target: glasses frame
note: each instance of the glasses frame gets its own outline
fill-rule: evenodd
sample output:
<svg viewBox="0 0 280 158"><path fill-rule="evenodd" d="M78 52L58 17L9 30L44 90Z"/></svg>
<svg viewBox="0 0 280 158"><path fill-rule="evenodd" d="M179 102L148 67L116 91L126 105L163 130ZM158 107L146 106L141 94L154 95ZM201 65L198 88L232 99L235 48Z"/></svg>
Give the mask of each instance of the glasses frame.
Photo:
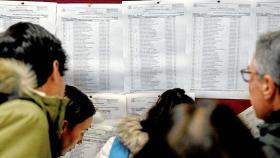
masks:
<svg viewBox="0 0 280 158"><path fill-rule="evenodd" d="M250 79L247 79L245 76L245 74L255 74L261 77L262 76L264 75L262 74L260 74L260 73L256 71L257 72L250 71L248 67L247 68L241 69L240 72L243 80L248 83Z"/></svg>

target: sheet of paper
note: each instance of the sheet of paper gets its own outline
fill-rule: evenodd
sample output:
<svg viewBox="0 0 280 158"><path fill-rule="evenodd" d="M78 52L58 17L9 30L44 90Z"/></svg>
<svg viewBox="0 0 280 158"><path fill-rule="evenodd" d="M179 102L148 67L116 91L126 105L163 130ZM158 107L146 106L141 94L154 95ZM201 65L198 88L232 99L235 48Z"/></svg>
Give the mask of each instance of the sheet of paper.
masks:
<svg viewBox="0 0 280 158"><path fill-rule="evenodd" d="M29 22L40 25L52 33L55 34L56 19L56 3L44 2L38 2L18 1L0 1L0 32L1 32L5 31L8 27L18 22Z"/></svg>
<svg viewBox="0 0 280 158"><path fill-rule="evenodd" d="M85 148L85 144L77 144L74 149L73 149L65 154L64 156L60 156L60 158L86 158L83 153L84 148L83 150L84 146Z"/></svg>
<svg viewBox="0 0 280 158"><path fill-rule="evenodd" d="M184 52L185 30L185 12L184 3L174 1L170 2L144 1L126 1L122 3L123 8L124 38L124 53L126 69L125 72L125 92L146 91L158 91L176 87L185 88L187 92L190 86L188 76L190 79L191 66L190 62L191 58L187 58Z"/></svg>
<svg viewBox="0 0 280 158"><path fill-rule="evenodd" d="M158 99L160 93L137 93L135 94L127 94L127 114L130 115L138 115L143 117L143 118L145 117L148 110L153 106L154 106Z"/></svg>
<svg viewBox="0 0 280 158"><path fill-rule="evenodd" d="M106 119L119 119L125 116L126 116L127 112L126 111L126 97L125 95L117 94L88 94L89 97L93 103L97 110L101 112L105 120Z"/></svg>
<svg viewBox="0 0 280 158"><path fill-rule="evenodd" d="M192 77L192 86L191 91L195 92L197 98L203 98L248 98L247 85L241 78L240 69L247 67L249 54L250 49L254 43L253 35L254 31L251 27L254 23L252 19L251 11L252 7L250 1L220 1L220 2L209 0L194 0L186 4L188 10L187 14L191 14L187 20L190 24L187 28L187 32L190 32L191 36L187 36L186 45L186 52L193 52L192 60L193 64Z"/></svg>
<svg viewBox="0 0 280 158"><path fill-rule="evenodd" d="M120 119L115 119L111 120L106 120L103 122L92 126L94 127L86 133L85 138L83 143L87 144L86 145L86 148L84 149L85 153L84 151L85 158L94 158L106 142L109 138L116 135L116 125L118 124L119 120Z"/></svg>
<svg viewBox="0 0 280 158"><path fill-rule="evenodd" d="M70 59L68 64L70 69L66 75L66 81L70 84L77 86L84 91L89 93L102 92L123 92L124 77L122 39L121 9L119 4L96 4L92 5L84 4L58 4L57 9L57 35L61 40L66 51Z"/></svg>
<svg viewBox="0 0 280 158"><path fill-rule="evenodd" d="M255 114L255 112L253 106L252 106L248 108L239 114L238 116L243 122L251 131L251 132L254 137L258 137L260 136L259 129L258 130L257 125L262 124L263 122L263 120L257 118Z"/></svg>
<svg viewBox="0 0 280 158"><path fill-rule="evenodd" d="M147 113L151 107L155 105L159 97L162 92L157 92L152 93L143 93L127 94L127 114L130 115L138 115L142 117L143 118L145 118ZM195 99L195 94L193 93L187 93L187 95L194 99Z"/></svg>
<svg viewBox="0 0 280 158"><path fill-rule="evenodd" d="M256 18L257 24L256 22L257 31L257 35L259 35L269 31L273 31L280 30L280 1L278 0L256 0L254 4L255 4Z"/></svg>

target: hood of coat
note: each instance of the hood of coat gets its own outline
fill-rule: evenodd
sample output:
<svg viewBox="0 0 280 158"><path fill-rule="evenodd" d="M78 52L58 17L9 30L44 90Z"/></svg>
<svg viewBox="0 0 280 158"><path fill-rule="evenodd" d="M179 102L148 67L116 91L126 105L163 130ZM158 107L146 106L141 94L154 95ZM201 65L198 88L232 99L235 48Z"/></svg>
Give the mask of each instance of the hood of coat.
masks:
<svg viewBox="0 0 280 158"><path fill-rule="evenodd" d="M0 59L0 93L6 94L10 96L11 97L21 97L27 94L33 89L37 86L36 76L32 70L31 71L31 66L28 65L24 63L14 59L2 59L4 58Z"/></svg>
<svg viewBox="0 0 280 158"><path fill-rule="evenodd" d="M124 118L123 118L117 128L117 131L121 140L121 141L130 151L133 155L139 152L144 146L148 141L149 139L148 133L142 131L142 127L140 123L141 119L140 117L136 116L129 116Z"/></svg>
<svg viewBox="0 0 280 158"><path fill-rule="evenodd" d="M0 94L8 97L8 99L25 98L31 98L43 111L45 113L50 116L50 118L54 123L58 125L58 130L61 130L64 118L65 109L70 99L54 96L47 96L35 90L37 87L37 81L36 76L31 67L31 66L20 61L13 59L0 58Z"/></svg>

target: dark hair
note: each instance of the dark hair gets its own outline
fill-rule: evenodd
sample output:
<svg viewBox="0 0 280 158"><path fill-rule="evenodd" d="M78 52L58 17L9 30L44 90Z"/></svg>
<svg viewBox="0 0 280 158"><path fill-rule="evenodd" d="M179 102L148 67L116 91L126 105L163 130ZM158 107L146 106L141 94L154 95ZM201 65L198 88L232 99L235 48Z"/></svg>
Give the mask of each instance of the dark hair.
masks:
<svg viewBox="0 0 280 158"><path fill-rule="evenodd" d="M68 85L66 85L65 94L70 100L70 101L66 108L65 116L65 120L69 121L68 122L68 128L72 128L79 123L83 122L85 120L90 117L94 115L96 111L94 106L90 99L89 100L88 96L75 87Z"/></svg>
<svg viewBox="0 0 280 158"><path fill-rule="evenodd" d="M186 95L184 90L179 88L175 88L166 91L160 96L157 102L149 111L146 119L140 122L143 128L143 131L148 133L149 137L149 141L147 143L140 152L135 155L135 158L161 157L167 157L165 158L174 157L174 153L172 149L167 145L167 134L170 129L172 125L172 119L171 115L173 111L174 107L182 103L191 104L195 103L193 99Z"/></svg>
<svg viewBox="0 0 280 158"><path fill-rule="evenodd" d="M21 22L15 24L11 26L4 32L0 34L0 58L13 58L24 62L30 64L35 73L37 77L37 83L39 87L45 83L51 74L53 70L53 63L56 59L59 63L59 71L61 75L64 75L64 71L66 71L65 62L66 64L66 56L64 51L61 45L61 43L57 38L42 27L38 25L26 22Z"/></svg>
<svg viewBox="0 0 280 158"><path fill-rule="evenodd" d="M214 127L216 132L217 132L221 145L228 154L230 158L246 158L250 157L259 158L263 158L265 157L257 141L252 135L250 131L236 115L227 105L223 104L217 104L216 108L213 111L211 117L211 122Z"/></svg>
<svg viewBox="0 0 280 158"><path fill-rule="evenodd" d="M178 106L174 111L173 117L174 119L174 124L168 136L168 141L170 145L176 152L178 157L183 158L246 158L250 157L259 158L264 158L264 155L257 142L253 137L250 132L232 110L228 106L207 100L199 100L192 108L184 106Z"/></svg>

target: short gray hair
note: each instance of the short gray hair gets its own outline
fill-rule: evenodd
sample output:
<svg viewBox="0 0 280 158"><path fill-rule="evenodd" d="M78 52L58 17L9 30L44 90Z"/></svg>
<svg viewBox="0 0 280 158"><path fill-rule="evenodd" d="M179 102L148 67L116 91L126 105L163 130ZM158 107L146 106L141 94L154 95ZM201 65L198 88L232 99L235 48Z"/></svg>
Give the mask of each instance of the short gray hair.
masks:
<svg viewBox="0 0 280 158"><path fill-rule="evenodd" d="M276 31L274 32L270 32L263 35L258 39L256 46L255 58L256 60L256 69L259 74L269 74L277 85L278 85L279 88L280 82L280 31Z"/></svg>

